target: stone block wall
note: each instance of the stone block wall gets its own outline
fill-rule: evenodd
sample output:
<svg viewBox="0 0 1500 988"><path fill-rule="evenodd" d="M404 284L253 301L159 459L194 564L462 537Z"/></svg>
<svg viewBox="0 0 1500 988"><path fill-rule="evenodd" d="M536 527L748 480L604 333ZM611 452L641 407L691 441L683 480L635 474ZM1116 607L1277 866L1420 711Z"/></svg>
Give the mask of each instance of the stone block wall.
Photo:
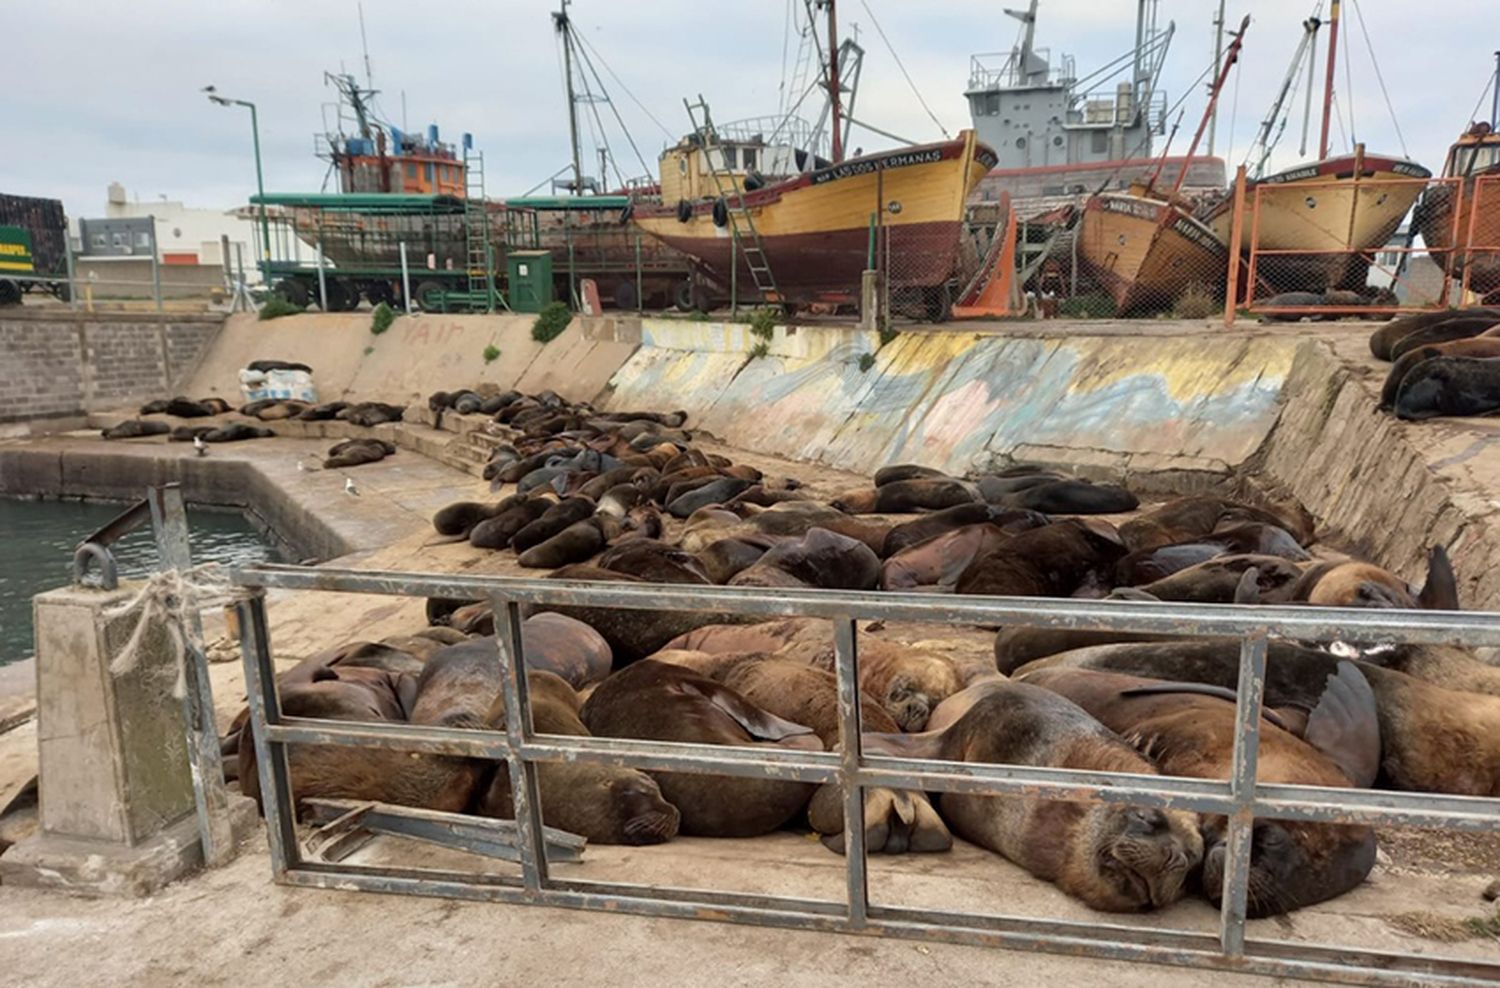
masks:
<svg viewBox="0 0 1500 988"><path fill-rule="evenodd" d="M170 396L186 383L222 326L222 315L90 314L68 311L38 311L16 306L0 313L0 425L64 420L157 397Z"/></svg>

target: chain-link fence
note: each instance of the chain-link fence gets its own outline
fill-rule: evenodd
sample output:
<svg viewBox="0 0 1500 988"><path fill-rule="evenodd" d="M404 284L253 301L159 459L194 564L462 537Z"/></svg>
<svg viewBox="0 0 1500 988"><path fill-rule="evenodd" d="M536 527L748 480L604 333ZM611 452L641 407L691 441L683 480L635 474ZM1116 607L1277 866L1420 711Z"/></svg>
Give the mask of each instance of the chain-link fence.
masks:
<svg viewBox="0 0 1500 988"><path fill-rule="evenodd" d="M1468 208L1457 210L1460 222L1468 220L1462 249L1455 254L1454 263L1465 297L1474 296L1491 300L1500 294L1500 174L1489 174L1474 179L1468 195L1464 197L1464 189L1457 192Z"/></svg>

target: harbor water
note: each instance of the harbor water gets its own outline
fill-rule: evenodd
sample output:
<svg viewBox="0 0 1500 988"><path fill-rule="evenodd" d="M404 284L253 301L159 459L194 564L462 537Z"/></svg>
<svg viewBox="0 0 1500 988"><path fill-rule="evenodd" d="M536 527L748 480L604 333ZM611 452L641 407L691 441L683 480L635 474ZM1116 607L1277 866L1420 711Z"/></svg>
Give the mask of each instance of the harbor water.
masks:
<svg viewBox="0 0 1500 988"><path fill-rule="evenodd" d="M122 505L92 502L0 500L0 532L4 532L6 551L0 561L0 665L21 661L33 655L32 596L69 583L73 550L79 542L123 511ZM188 512L192 558L195 563L213 562L234 563L273 559L274 552L250 522L237 512L192 508ZM117 543L112 549L122 578L141 577L155 567L157 555L149 522Z"/></svg>

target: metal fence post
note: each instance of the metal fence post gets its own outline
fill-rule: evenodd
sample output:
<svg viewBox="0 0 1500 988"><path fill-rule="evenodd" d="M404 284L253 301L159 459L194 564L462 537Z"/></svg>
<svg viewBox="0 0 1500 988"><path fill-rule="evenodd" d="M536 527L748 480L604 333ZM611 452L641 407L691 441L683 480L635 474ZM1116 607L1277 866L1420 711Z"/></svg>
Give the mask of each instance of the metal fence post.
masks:
<svg viewBox="0 0 1500 988"><path fill-rule="evenodd" d="M1236 729L1230 790L1235 809L1228 819L1221 905L1220 941L1223 952L1235 958L1244 954L1246 909L1253 826L1253 813L1267 653L1267 634L1261 631L1245 637L1241 643L1236 708Z"/></svg>
<svg viewBox="0 0 1500 988"><path fill-rule="evenodd" d="M634 246L635 260L636 300L636 309L638 313L644 311L643 277L642 264L641 235L638 229L635 234L635 242Z"/></svg>
<svg viewBox="0 0 1500 988"><path fill-rule="evenodd" d="M256 755L262 806L267 823L269 851L274 876L278 881L292 868L301 863L301 853L296 834L292 791L285 743L268 739L260 730L251 730ZM247 704L251 712L251 725L275 726L282 722L266 619L264 591L259 591L238 602L236 608L245 673Z"/></svg>
<svg viewBox="0 0 1500 988"><path fill-rule="evenodd" d="M520 858L525 888L533 895L547 885L548 871L544 841L540 795L535 765L525 759L521 752L523 745L532 739L533 732L519 605L495 593L491 598L495 626L506 715L507 763L511 778L517 833L517 850Z"/></svg>
<svg viewBox="0 0 1500 988"><path fill-rule="evenodd" d="M163 312L163 304L160 268L160 255L155 226L155 216L150 217L152 223L151 250L151 265L154 303L156 312Z"/></svg>
<svg viewBox="0 0 1500 988"><path fill-rule="evenodd" d="M860 928L868 923L868 894L867 851L865 843L864 788L860 780L862 754L856 625L852 616L834 619L833 626L840 723L841 758L840 777L844 800L844 848L846 869L848 921L853 928Z"/></svg>
<svg viewBox="0 0 1500 988"><path fill-rule="evenodd" d="M738 253L738 233L736 229L731 236L730 279L730 294L731 322L737 315L737 275Z"/></svg>
<svg viewBox="0 0 1500 988"><path fill-rule="evenodd" d="M321 238L321 235L316 244L316 263L318 275L319 297L319 305L322 312L328 312L326 276Z"/></svg>
<svg viewBox="0 0 1500 988"><path fill-rule="evenodd" d="M65 255L68 301L71 309L77 310L78 304L76 282L76 275L75 256L70 242L65 245Z"/></svg>
<svg viewBox="0 0 1500 988"><path fill-rule="evenodd" d="M399 248L402 284L402 293L406 314L411 315L413 311L411 294L407 246L406 241L400 241Z"/></svg>
<svg viewBox="0 0 1500 988"><path fill-rule="evenodd" d="M1237 169L1234 184L1229 251L1229 262L1224 311L1224 326L1231 329L1236 318L1240 280L1240 245L1243 233L1243 215L1247 177L1246 165L1241 164Z"/></svg>

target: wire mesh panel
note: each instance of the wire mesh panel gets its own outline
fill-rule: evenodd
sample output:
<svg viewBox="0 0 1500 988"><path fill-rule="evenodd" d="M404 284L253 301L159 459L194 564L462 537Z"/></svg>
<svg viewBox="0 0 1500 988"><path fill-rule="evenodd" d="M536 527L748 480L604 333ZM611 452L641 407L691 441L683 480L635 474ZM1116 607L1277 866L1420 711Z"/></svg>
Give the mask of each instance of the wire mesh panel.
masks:
<svg viewBox="0 0 1500 988"><path fill-rule="evenodd" d="M235 582L249 590L238 606L254 741L275 878L290 884L471 898L1013 947L1365 984L1489 984L1500 978L1500 965L1484 961L1245 937L1252 829L1258 819L1431 827L1500 833L1500 798L1260 783L1257 778L1270 640L1500 644L1500 615L1267 606L1255 607L1000 597L937 598L922 594L736 588L537 580L261 565L235 571ZM1239 637L1233 758L1228 781L1008 764L945 761L876 754L862 745L856 618L960 624L1011 625ZM1218 935L1198 931L897 906L871 900L863 825L864 792L871 787L1174 809L1228 818ZM826 620L833 647L841 741L838 752L538 734L528 700L522 608L569 605L637 610L682 609L769 618L793 615ZM548 868L553 836L543 826L538 766L589 762L651 771L839 784L843 794L846 879L842 900L561 877ZM488 600L494 613L505 730L319 720L286 715L274 679L264 591L272 588ZM306 854L295 826L288 745L331 745L486 759L508 766L516 822L507 839L520 870L498 873L330 863Z"/></svg>
<svg viewBox="0 0 1500 988"><path fill-rule="evenodd" d="M1500 172L1481 176L1473 180L1472 190L1465 189L1461 195L1468 208L1456 210L1458 223L1465 227L1462 241L1463 248L1456 257L1456 267L1461 271L1464 294L1492 301L1500 294Z"/></svg>

